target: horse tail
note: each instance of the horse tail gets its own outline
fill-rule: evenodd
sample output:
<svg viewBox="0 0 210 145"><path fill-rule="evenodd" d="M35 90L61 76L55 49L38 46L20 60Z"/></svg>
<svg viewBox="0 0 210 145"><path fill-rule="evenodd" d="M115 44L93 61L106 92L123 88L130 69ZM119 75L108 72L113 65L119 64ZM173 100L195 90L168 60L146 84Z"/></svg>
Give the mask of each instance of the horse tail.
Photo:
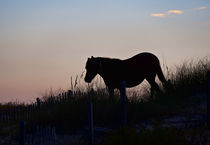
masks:
<svg viewBox="0 0 210 145"><path fill-rule="evenodd" d="M157 68L157 73L159 80L163 83L167 84L169 82L166 80L161 68L160 63L159 64Z"/></svg>

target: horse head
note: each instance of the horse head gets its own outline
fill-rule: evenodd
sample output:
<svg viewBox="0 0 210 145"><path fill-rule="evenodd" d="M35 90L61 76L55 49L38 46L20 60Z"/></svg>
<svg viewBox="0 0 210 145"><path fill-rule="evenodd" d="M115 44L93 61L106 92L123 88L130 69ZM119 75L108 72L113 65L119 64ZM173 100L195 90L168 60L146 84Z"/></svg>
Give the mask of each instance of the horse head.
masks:
<svg viewBox="0 0 210 145"><path fill-rule="evenodd" d="M84 78L85 82L90 83L93 79L98 73L100 66L100 61L98 59L100 58L94 58L93 55L90 59L89 57L86 63L86 65L85 69L86 67L86 71L85 80Z"/></svg>

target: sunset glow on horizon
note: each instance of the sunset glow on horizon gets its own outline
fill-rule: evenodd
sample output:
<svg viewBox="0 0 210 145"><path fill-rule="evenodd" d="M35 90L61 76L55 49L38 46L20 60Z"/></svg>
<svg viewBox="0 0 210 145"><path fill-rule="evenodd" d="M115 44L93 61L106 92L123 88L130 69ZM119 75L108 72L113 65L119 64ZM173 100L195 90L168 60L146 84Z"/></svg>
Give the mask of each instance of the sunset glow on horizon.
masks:
<svg viewBox="0 0 210 145"><path fill-rule="evenodd" d="M15 101L31 101L40 96L49 88L58 89L70 89L70 76L74 77L81 74L85 69L85 63L88 57L92 56L111 57L125 59L137 54L145 51L153 53L159 57L161 64L165 63L170 67L180 63L183 60L191 58L201 58L206 56L210 56L210 1L206 0L195 0L189 1L185 0L169 1L162 0L158 1L152 0L138 1L134 0L128 1L100 1L92 0L88 1L80 0L62 0L58 1L54 0L35 1L19 0L10 0L6 1L0 1L0 98L0 102Z"/></svg>

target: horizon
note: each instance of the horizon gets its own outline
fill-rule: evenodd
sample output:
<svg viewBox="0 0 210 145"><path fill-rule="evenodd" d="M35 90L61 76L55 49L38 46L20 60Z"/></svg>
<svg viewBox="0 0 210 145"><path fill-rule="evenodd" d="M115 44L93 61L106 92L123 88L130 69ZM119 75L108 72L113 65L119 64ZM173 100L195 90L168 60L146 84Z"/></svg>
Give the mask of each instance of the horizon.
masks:
<svg viewBox="0 0 210 145"><path fill-rule="evenodd" d="M210 56L210 1L206 0L194 0L190 1L186 0L169 1L163 0L157 1L153 0L141 1L131 0L133 1L98 1L92 0L87 2L83 0L75 1L71 0L69 1L63 0L59 1L51 0L31 2L24 0L12 1L1 1L0 4L0 67L0 102L16 101L25 102L34 100L47 90L51 88L55 90L60 88L65 90L70 88L70 77L74 78L85 70L85 64L88 57L95 56L125 59L145 51L153 53L160 59L161 66L166 65L170 68L180 63L184 60L197 59Z"/></svg>

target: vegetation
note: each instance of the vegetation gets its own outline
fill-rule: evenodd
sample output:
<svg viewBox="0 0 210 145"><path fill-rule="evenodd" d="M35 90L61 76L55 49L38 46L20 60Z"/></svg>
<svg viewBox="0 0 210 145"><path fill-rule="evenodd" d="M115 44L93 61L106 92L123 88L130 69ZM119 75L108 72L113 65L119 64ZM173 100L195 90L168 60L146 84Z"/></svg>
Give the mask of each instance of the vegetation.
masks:
<svg viewBox="0 0 210 145"><path fill-rule="evenodd" d="M179 66L176 66L175 71L169 71L167 76L170 80L172 85L170 86L164 86L163 93L156 95L155 99L151 100L148 93L143 96L139 96L131 97L127 103L128 115L128 121L130 124L138 122L145 119L158 117L157 116L177 114L181 112L183 107L187 103L194 101L194 103L199 102L198 100L204 98L193 98L193 94L198 93L205 93L207 89L207 72L210 67L210 62L209 58L205 58L198 61L193 61L185 62ZM99 87L95 87L95 93L90 95L86 92L82 92L81 89L77 88L77 83L78 79L77 77L74 84L72 80L72 88L74 88L74 96L64 101L60 104L53 104L53 106L49 106L57 94L51 93L51 96L45 97L44 101L46 105L42 105L41 109L37 115L36 119L38 122L42 122L51 123L55 125L59 128L70 128L79 127L87 125L87 103L90 98L93 102L94 110L94 124L101 126L118 126L121 119L121 103L118 91L116 94L115 99L109 100L107 91L103 88ZM98 80L93 83L91 87L99 85Z"/></svg>
<svg viewBox="0 0 210 145"><path fill-rule="evenodd" d="M57 96L65 92L64 90L55 91L51 91L45 94L41 100L41 105L39 109L31 111L33 114L28 121L29 125L35 123L44 125L48 124L55 126L57 132L73 132L79 129L87 127L88 123L88 114L87 110L88 106L88 101L92 101L93 105L94 121L94 125L112 128L119 128L121 124L121 103L119 94L116 90L115 99L109 100L107 91L98 77L95 81L86 88L83 86L78 86L83 78L83 73L80 77L76 77L75 81L71 80L71 90L73 90L73 96L69 96L65 98L58 100ZM155 99L151 99L149 93L145 93L142 97L135 92L130 96L127 103L128 125L132 126L133 125L144 120L158 118L162 116L168 116L183 113L187 113L183 111L187 103L199 103L203 101L206 102L205 98L199 97L195 97L195 94L204 94L207 90L207 72L210 68L210 58L208 57L197 61L187 61L178 66L169 70L167 76L170 80L171 84L170 86L163 86L162 93L155 93ZM151 145L160 142L161 145L174 143L174 145L178 144L188 145L189 143L185 136L188 135L193 136L189 132L181 131L174 128L162 128L158 127L151 131L144 129L137 133L133 128L122 128L108 133L105 137L101 145L122 144L122 140L128 144L145 145L149 144ZM10 103L6 104L1 104L0 109L5 110L9 108L22 108L30 106L31 104ZM90 93L90 88L94 88L94 94ZM149 92L147 90L141 90L144 92ZM0 134L3 133L0 127ZM204 114L207 110L202 110ZM163 139L163 136L167 136L168 137ZM196 111L197 107L192 111ZM199 135L199 131L195 133ZM126 140L124 140L124 136L126 136Z"/></svg>
<svg viewBox="0 0 210 145"><path fill-rule="evenodd" d="M128 145L132 144L139 145L186 145L207 145L208 143L207 141L209 132L204 130L189 130L185 131L174 128L168 128L166 127L164 128L157 126L152 130L150 130L143 127L142 128L138 133L135 128L129 127L124 127L110 132L106 134L102 141L103 142L98 145L117 145L115 144L122 145Z"/></svg>
<svg viewBox="0 0 210 145"><path fill-rule="evenodd" d="M196 93L201 92L207 91L207 71L210 70L210 57L205 57L204 59L198 60L193 59L188 61L183 62L181 65L174 67L176 68L174 72L169 73L169 77L174 87L174 91L176 91L178 95L185 96L183 95L188 95ZM171 91L170 89L169 92Z"/></svg>

